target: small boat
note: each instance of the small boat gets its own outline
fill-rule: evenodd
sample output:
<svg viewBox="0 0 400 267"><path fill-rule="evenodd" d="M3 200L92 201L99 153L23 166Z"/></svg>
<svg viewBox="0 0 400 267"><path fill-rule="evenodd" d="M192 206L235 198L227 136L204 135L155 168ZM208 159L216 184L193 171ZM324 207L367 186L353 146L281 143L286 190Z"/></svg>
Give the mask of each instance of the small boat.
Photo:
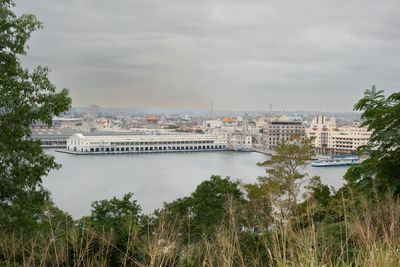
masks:
<svg viewBox="0 0 400 267"><path fill-rule="evenodd" d="M345 166L357 164L361 163L360 158L356 157L352 156L354 157L341 157L328 159L320 160L315 161L311 163L311 166L316 167L328 167L341 166Z"/></svg>

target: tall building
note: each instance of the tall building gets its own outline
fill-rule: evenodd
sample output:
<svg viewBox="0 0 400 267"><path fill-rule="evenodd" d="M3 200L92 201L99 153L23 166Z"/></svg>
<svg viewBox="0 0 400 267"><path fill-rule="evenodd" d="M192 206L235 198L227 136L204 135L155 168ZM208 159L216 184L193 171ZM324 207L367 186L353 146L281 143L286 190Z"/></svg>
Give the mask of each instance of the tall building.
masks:
<svg viewBox="0 0 400 267"><path fill-rule="evenodd" d="M336 121L333 117L329 119L321 115L319 115L312 120L309 127L306 131L306 135L308 138L312 138L314 139L314 143L315 149L317 153L325 153L329 150L328 148L329 138L329 134L337 129Z"/></svg>
<svg viewBox="0 0 400 267"><path fill-rule="evenodd" d="M284 142L288 140L295 135L304 138L305 136L305 126L302 121L298 120L291 120L286 116L285 115L278 117L271 117L267 118L265 123L263 127L262 141L265 149L269 150L273 150L278 144Z"/></svg>
<svg viewBox="0 0 400 267"><path fill-rule="evenodd" d="M89 107L89 113L93 118L97 118L98 114L99 106L95 104L91 105Z"/></svg>
<svg viewBox="0 0 400 267"><path fill-rule="evenodd" d="M249 115L245 114L244 115L241 122L242 124L242 130L244 131L248 131L249 129L249 121L248 116Z"/></svg>

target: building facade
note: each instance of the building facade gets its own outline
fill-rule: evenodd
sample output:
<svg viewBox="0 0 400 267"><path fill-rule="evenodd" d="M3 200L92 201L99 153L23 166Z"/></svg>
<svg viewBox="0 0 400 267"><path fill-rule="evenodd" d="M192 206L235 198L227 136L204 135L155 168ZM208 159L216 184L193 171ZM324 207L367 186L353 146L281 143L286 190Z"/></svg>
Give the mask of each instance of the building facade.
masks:
<svg viewBox="0 0 400 267"><path fill-rule="evenodd" d="M247 134L243 132L236 132L228 134L228 142L229 148L234 149L232 150L246 151L250 151L252 148L252 136L251 134Z"/></svg>
<svg viewBox="0 0 400 267"><path fill-rule="evenodd" d="M301 138L305 138L305 126L302 121L294 120L289 120L288 116L283 115L283 116L276 118L271 118L267 119L265 124L263 128L262 139L264 149L268 150L272 150L279 144L283 142L287 141L293 136L298 136Z"/></svg>
<svg viewBox="0 0 400 267"><path fill-rule="evenodd" d="M334 132L337 128L336 121L333 117L329 119L321 115L319 115L312 120L309 126L306 130L306 134L307 138L313 138L313 143L317 154L322 154L326 153L329 149L328 150L329 144L329 139L330 133Z"/></svg>
<svg viewBox="0 0 400 267"><path fill-rule="evenodd" d="M347 127L343 128L340 128L339 131L332 132L329 136L328 148L330 148L333 153L348 153L355 152L359 146L366 145L370 139L371 133L366 128L362 127L359 128L355 127Z"/></svg>
<svg viewBox="0 0 400 267"><path fill-rule="evenodd" d="M332 154L351 153L356 151L359 146L366 145L370 139L371 133L366 127L348 126L338 127L334 118L327 119L327 118L321 115L314 118L306 132L308 138L313 138L315 149L318 154Z"/></svg>
<svg viewBox="0 0 400 267"><path fill-rule="evenodd" d="M85 136L79 133L72 136L67 141L67 151L79 154L114 153L133 153L156 152L173 152L177 151L181 152L188 151L209 151L228 150L228 145L226 139L220 136L208 134L174 134L152 135L141 135L119 136L112 135L108 136Z"/></svg>
<svg viewBox="0 0 400 267"><path fill-rule="evenodd" d="M218 120L205 120L207 121L203 121L203 129L213 129L222 127L223 125L222 121Z"/></svg>

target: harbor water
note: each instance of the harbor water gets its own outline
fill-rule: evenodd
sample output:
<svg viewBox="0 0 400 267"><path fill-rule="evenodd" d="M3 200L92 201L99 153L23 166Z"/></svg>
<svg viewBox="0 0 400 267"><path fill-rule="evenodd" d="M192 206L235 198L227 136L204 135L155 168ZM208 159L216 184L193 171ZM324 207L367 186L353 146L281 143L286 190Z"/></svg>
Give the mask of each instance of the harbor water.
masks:
<svg viewBox="0 0 400 267"><path fill-rule="evenodd" d="M89 214L92 202L96 200L108 199L114 196L119 197L126 193L132 192L135 198L141 206L144 213L151 213L154 209L161 208L164 202L169 202L181 197L187 196L195 190L196 186L213 175L229 176L232 180L239 179L244 183L253 183L257 181L257 177L265 175L265 170L255 164L268 159L267 155L254 152L234 152L230 151L218 152L197 152L134 154L106 155L74 155L56 152L55 150L46 150L46 152L55 156L57 162L62 164L61 169L51 171L49 175L43 179L44 186L50 190L52 198L58 207L69 213L76 219ZM322 182L338 189L343 183L343 176L348 167L316 168L310 166L305 170L310 176L317 175L321 176Z"/></svg>

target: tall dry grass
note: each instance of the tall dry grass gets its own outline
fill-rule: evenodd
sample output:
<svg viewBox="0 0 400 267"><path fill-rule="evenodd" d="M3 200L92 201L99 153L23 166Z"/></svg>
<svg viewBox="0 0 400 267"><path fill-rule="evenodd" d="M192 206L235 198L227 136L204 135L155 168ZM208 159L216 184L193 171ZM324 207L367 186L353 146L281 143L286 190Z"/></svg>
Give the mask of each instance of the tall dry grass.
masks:
<svg viewBox="0 0 400 267"><path fill-rule="evenodd" d="M304 213L308 223L306 227L301 227L294 221L289 218L281 218L269 227L267 231L260 233L242 230L241 226L247 222L242 217L243 207L230 199L226 203L227 220L216 226L216 233L211 237L207 234L199 242L191 243L184 240L179 232L181 226L178 219L171 221L167 216L161 215L155 228L151 228L143 234L134 227L129 228L126 245L122 250L115 242L115 234L112 229L96 231L86 224L62 229L59 224L50 220L51 230L28 236L16 233L2 233L0 240L0 265L9 266L109 266L111 253L118 254L120 266L219 266L223 267L240 266L400 266L400 202L388 197L384 199L375 197L371 199L361 199L357 205L343 201L341 222L329 224L313 221L315 209L311 204Z"/></svg>

